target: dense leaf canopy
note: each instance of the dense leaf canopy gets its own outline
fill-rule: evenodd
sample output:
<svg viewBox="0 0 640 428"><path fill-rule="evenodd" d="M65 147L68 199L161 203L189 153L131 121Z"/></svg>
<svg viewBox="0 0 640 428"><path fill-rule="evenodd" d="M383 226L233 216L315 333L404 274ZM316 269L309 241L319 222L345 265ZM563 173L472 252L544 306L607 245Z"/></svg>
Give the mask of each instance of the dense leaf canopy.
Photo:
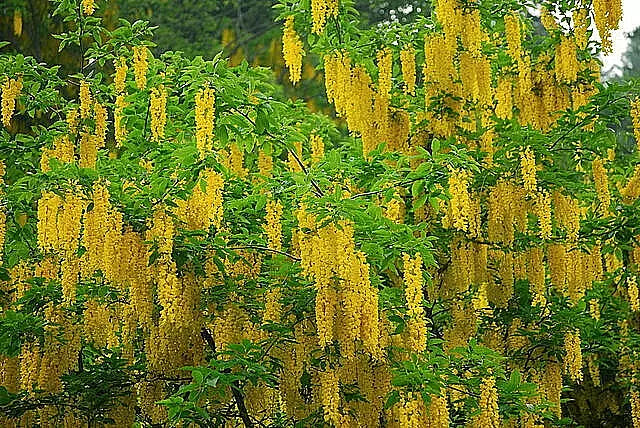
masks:
<svg viewBox="0 0 640 428"><path fill-rule="evenodd" d="M279 2L187 1L12 0L2 6L0 54L0 178L0 425L9 426L485 427L640 426L640 394L638 390L640 221L640 103L636 81L600 83L599 53L610 49L610 35L622 17L619 1L440 0L432 2L364 2L348 0L283 0Z"/></svg>

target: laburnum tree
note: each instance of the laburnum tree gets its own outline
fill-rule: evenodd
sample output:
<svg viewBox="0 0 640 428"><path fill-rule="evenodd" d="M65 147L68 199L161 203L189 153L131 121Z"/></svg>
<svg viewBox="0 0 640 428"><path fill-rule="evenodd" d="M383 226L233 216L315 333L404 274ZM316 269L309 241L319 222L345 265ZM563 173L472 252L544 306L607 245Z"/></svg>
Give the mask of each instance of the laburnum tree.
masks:
<svg viewBox="0 0 640 428"><path fill-rule="evenodd" d="M611 49L611 31L619 27L621 0L436 0L427 18L412 8L401 21L361 22L352 0L285 0L274 7L283 29L282 55L293 85L304 81L303 56L317 55L332 115L314 112L301 102L288 100L269 69L231 64L222 56L188 58L176 51L153 56L152 30L143 20L107 29L100 14L110 5L92 0L51 0L52 17L66 23L56 38L60 52L71 49L77 62L72 73L13 51L10 43L0 42L1 125L0 129L2 266L0 272L0 424L9 427L188 426L305 427L471 427L640 426L639 356L640 168L638 146L617 143L626 138L640 142L640 104L636 82L601 84L598 55Z"/></svg>

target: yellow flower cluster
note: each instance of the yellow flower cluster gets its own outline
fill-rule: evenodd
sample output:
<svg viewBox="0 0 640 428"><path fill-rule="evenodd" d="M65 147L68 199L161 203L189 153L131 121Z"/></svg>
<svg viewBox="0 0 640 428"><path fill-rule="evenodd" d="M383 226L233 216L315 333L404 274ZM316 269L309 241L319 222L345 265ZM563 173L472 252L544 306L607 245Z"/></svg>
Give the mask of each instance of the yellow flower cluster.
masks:
<svg viewBox="0 0 640 428"><path fill-rule="evenodd" d="M50 252L59 251L66 254L77 250L78 241L80 234L82 214L84 208L84 204L80 198L72 192L66 193L64 199L52 192L44 192L38 202L38 221L37 225L38 237L38 245L43 252Z"/></svg>
<svg viewBox="0 0 640 428"><path fill-rule="evenodd" d="M85 79L80 82L79 96L80 102L80 114L81 118L85 118L89 117L93 103L92 102L92 98L89 86L89 84Z"/></svg>
<svg viewBox="0 0 640 428"><path fill-rule="evenodd" d="M589 36L588 32L590 23L589 12L589 8L578 8L573 11L573 22L575 37L576 44L579 49L586 49L589 40Z"/></svg>
<svg viewBox="0 0 640 428"><path fill-rule="evenodd" d="M570 242L577 242L580 226L580 212L578 200L570 196L564 195L557 191L553 193L552 199L555 209L554 213L558 224L566 230L567 236Z"/></svg>
<svg viewBox="0 0 640 428"><path fill-rule="evenodd" d="M148 62L148 49L144 46L134 46L133 49L133 61L135 80L137 88L141 90L145 89L147 80Z"/></svg>
<svg viewBox="0 0 640 428"><path fill-rule="evenodd" d="M501 427L500 417L498 411L498 400L497 389L495 385L495 379L492 377L487 377L482 380L480 387L479 409L480 413L476 417L474 421L475 425L479 427L497 428Z"/></svg>
<svg viewBox="0 0 640 428"><path fill-rule="evenodd" d="M404 83L404 87L403 89L405 94L415 95L416 83L416 70L415 49L412 45L407 45L400 53L400 57L401 67Z"/></svg>
<svg viewBox="0 0 640 428"><path fill-rule="evenodd" d="M0 263L2 260L6 234L6 214L4 208L0 208ZM3 198L4 194L4 175L6 171L4 161L0 160L0 202Z"/></svg>
<svg viewBox="0 0 640 428"><path fill-rule="evenodd" d="M121 146L126 139L127 133L126 127L123 122L123 111L128 105L125 99L124 95L120 94L116 98L114 113L114 125L115 139L117 146Z"/></svg>
<svg viewBox="0 0 640 428"><path fill-rule="evenodd" d="M487 231L490 242L502 242L509 245L513 242L516 229L523 233L527 226L527 209L526 192L522 186L517 186L511 181L499 180L497 184L491 189L489 195L488 220Z"/></svg>
<svg viewBox="0 0 640 428"><path fill-rule="evenodd" d="M325 27L328 15L327 0L311 0L312 26L312 32L316 34L321 34Z"/></svg>
<svg viewBox="0 0 640 428"><path fill-rule="evenodd" d="M554 410L557 417L561 417L561 396L563 383L562 374L562 367L560 363L549 361L545 366L540 383L540 388L544 395L545 399L554 404Z"/></svg>
<svg viewBox="0 0 640 428"><path fill-rule="evenodd" d="M103 105L96 101L93 106L95 126L94 135L95 135L96 143L97 148L102 148L106 145L107 122L108 115L107 110Z"/></svg>
<svg viewBox="0 0 640 428"><path fill-rule="evenodd" d="M314 133L309 137L311 149L311 155L313 163L318 163L324 156L324 142L322 137Z"/></svg>
<svg viewBox="0 0 640 428"><path fill-rule="evenodd" d="M321 402L323 407L324 420L336 426L344 426L347 421L346 416L340 413L340 407L339 381L334 369L328 368L319 373Z"/></svg>
<svg viewBox="0 0 640 428"><path fill-rule="evenodd" d="M543 307L546 303L546 270L544 262L544 253L543 249L539 247L529 249L527 256L527 276L531 284L533 294L532 305Z"/></svg>
<svg viewBox="0 0 640 428"><path fill-rule="evenodd" d="M540 239L546 240L550 239L552 234L552 225L551 202L551 197L547 191L539 191L535 197L535 213L538 218L539 232Z"/></svg>
<svg viewBox="0 0 640 428"><path fill-rule="evenodd" d="M632 311L636 312L640 311L640 295L637 282L637 277L634 275L627 278L627 290L629 301Z"/></svg>
<svg viewBox="0 0 640 428"><path fill-rule="evenodd" d="M92 299L86 302L84 314L84 332L87 340L93 343L99 347L110 347L117 346L118 342L113 327L113 315L107 306Z"/></svg>
<svg viewBox="0 0 640 428"><path fill-rule="evenodd" d="M504 17L506 39L507 41L507 52L513 61L518 61L522 56L522 38L523 38L521 26L520 15L515 12L512 12Z"/></svg>
<svg viewBox="0 0 640 428"><path fill-rule="evenodd" d="M636 390L632 390L630 393L630 397L631 409L633 428L640 428L640 393Z"/></svg>
<svg viewBox="0 0 640 428"><path fill-rule="evenodd" d="M356 250L353 238L353 225L345 221L317 228L313 217L301 209L297 213L300 231L297 236L302 269L304 274L314 281L316 290L315 313L319 344L322 348L338 339L342 355L349 359L354 357L358 344L362 344L362 349L376 358L380 356L379 336L378 291L370 284L369 267L364 254Z"/></svg>
<svg viewBox="0 0 640 428"><path fill-rule="evenodd" d="M303 44L294 27L294 16L291 15L286 18L283 35L283 55L285 63L289 70L289 79L294 85L301 80L302 59L304 55Z"/></svg>
<svg viewBox="0 0 640 428"><path fill-rule="evenodd" d="M449 205L449 209L446 215L447 219L443 220L443 224L449 224L456 229L463 231L468 231L473 218L472 213L472 206L471 197L469 191L469 181L471 177L471 173L459 169L451 171L448 180L450 198Z"/></svg>
<svg viewBox="0 0 640 428"><path fill-rule="evenodd" d="M152 141L158 141L164 137L167 117L166 113L167 93L163 86L161 84L160 86L151 90L150 99L150 111L151 125Z"/></svg>
<svg viewBox="0 0 640 428"><path fill-rule="evenodd" d="M265 223L263 227L267 236L269 248L280 251L282 248L282 227L281 220L283 209L283 207L280 201L269 200L266 205Z"/></svg>
<svg viewBox="0 0 640 428"><path fill-rule="evenodd" d="M78 165L82 168L88 168L95 169L97 160L98 150L98 142L95 136L85 132L83 132L80 139L79 148L79 161Z"/></svg>
<svg viewBox="0 0 640 428"><path fill-rule="evenodd" d="M536 193L537 186L535 157L533 152L529 146L521 153L520 160L520 167L524 185L524 189L530 194Z"/></svg>
<svg viewBox="0 0 640 428"><path fill-rule="evenodd" d="M345 52L336 52L325 56L325 85L329 101L333 102L338 115L346 118L347 125L350 131L361 136L363 152L365 157L382 142L387 142L389 147L393 148L406 146L409 130L408 115L403 111L392 112L390 106L388 88L390 89L391 79L385 70L390 69L392 55L385 48L380 55L379 67L380 75L378 91L373 90L371 77L362 65L352 66L350 57Z"/></svg>
<svg viewBox="0 0 640 428"><path fill-rule="evenodd" d="M2 85L2 97L1 101L2 121L5 127L9 127L11 119L15 110L16 100L20 93L23 85L22 81L22 77L15 78L17 79L6 78Z"/></svg>
<svg viewBox="0 0 640 428"><path fill-rule="evenodd" d="M403 256L403 263L404 273L403 278L405 286L405 293L407 304L407 314L409 318L407 329L409 338L408 348L413 352L420 353L426 349L426 341L427 333L426 322L424 318L424 310L422 306L423 295L422 258L418 252L412 259L406 252Z"/></svg>
<svg viewBox="0 0 640 428"><path fill-rule="evenodd" d="M59 162L70 163L74 161L74 146L68 135L54 137L53 148L43 147L40 165L42 173L50 171L49 159L56 158Z"/></svg>
<svg viewBox="0 0 640 428"><path fill-rule="evenodd" d="M564 365L565 371L573 381L581 382L583 378L582 367L582 358L580 334L579 330L565 332L564 341L565 356Z"/></svg>
<svg viewBox="0 0 640 428"><path fill-rule="evenodd" d="M78 116L78 108L72 108L74 109L69 109L66 113L66 120L69 133L69 134L74 135L78 132L79 121Z"/></svg>
<svg viewBox="0 0 640 428"><path fill-rule="evenodd" d="M554 16L548 8L544 7L541 10L541 14L540 16L541 22L546 30L551 33L558 29L558 24Z"/></svg>
<svg viewBox="0 0 640 428"><path fill-rule="evenodd" d="M503 119L511 119L513 112L513 101L512 97L513 89L513 85L510 79L503 77L498 80L497 87L495 93L496 102L495 113L498 118Z"/></svg>
<svg viewBox="0 0 640 428"><path fill-rule="evenodd" d="M631 102L630 109L630 114L632 121L634 132L635 137L638 150L640 150L640 98L636 98Z"/></svg>
<svg viewBox="0 0 640 428"><path fill-rule="evenodd" d="M215 105L215 91L207 86L199 90L195 97L195 110L196 138L197 146L201 157L204 157L212 148L214 121Z"/></svg>
<svg viewBox="0 0 640 428"><path fill-rule="evenodd" d="M444 427L448 427L448 425L438 425L444 421L434 418L428 411L421 395L415 392L409 392L395 405L391 408L391 416L389 426L392 428L399 428L404 427L411 428L428 427L426 428Z"/></svg>
<svg viewBox="0 0 640 428"><path fill-rule="evenodd" d="M590 315L593 319L598 320L600 319L600 308L599 303L597 299L591 299L589 302L589 311Z"/></svg>
<svg viewBox="0 0 640 428"><path fill-rule="evenodd" d="M555 55L555 74L557 82L566 83L572 83L576 81L578 72L580 68L577 56L575 39L571 37L563 36L560 43L556 46Z"/></svg>
<svg viewBox="0 0 640 428"><path fill-rule="evenodd" d="M629 202L631 202L639 197L640 197L640 165L635 167L633 176L629 180L625 186L620 190L621 195Z"/></svg>
<svg viewBox="0 0 640 428"><path fill-rule="evenodd" d="M608 185L608 178L606 169L602 158L599 157L593 160L592 167L593 177L598 198L600 202L600 212L605 215L609 214L611 202L611 197Z"/></svg>
<svg viewBox="0 0 640 428"><path fill-rule="evenodd" d="M125 57L121 57L114 61L114 67L115 71L114 80L114 86L117 95L122 94L125 90L126 78L128 69L127 62Z"/></svg>
<svg viewBox="0 0 640 428"><path fill-rule="evenodd" d="M392 85L392 76L393 56L391 51L387 46L377 52L378 84L378 92L383 98L387 100L389 99Z"/></svg>
<svg viewBox="0 0 640 428"><path fill-rule="evenodd" d="M611 32L618 29L620 21L622 17L622 0L594 0L593 5L595 24L600 36L602 49L603 53L610 53L613 47L611 37Z"/></svg>
<svg viewBox="0 0 640 428"><path fill-rule="evenodd" d="M82 4L83 12L86 15L92 15L95 9L95 0L82 0Z"/></svg>
<svg viewBox="0 0 640 428"><path fill-rule="evenodd" d="M493 101L493 97L491 85L491 65L489 59L483 55L472 55L467 52L463 52L460 56L460 76L462 83L463 90L467 99L475 102L479 101L481 105L490 105Z"/></svg>
<svg viewBox="0 0 640 428"><path fill-rule="evenodd" d="M201 178L194 188L192 193L186 201L180 200L176 201L177 207L175 211L178 217L185 222L189 230L208 230L210 225L214 225L218 230L221 226L221 222L223 217L223 196L224 180L221 174L207 168L201 174Z"/></svg>
<svg viewBox="0 0 640 428"><path fill-rule="evenodd" d="M600 372L600 368L597 362L597 355L593 355L588 358L587 365L592 382L595 387L600 387L601 385Z"/></svg>

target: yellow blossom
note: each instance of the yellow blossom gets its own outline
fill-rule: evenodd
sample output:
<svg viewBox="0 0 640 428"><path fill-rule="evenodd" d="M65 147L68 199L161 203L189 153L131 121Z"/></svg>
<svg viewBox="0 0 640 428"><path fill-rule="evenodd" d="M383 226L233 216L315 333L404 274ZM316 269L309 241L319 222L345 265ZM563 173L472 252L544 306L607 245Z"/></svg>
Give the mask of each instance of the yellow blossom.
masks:
<svg viewBox="0 0 640 428"><path fill-rule="evenodd" d="M163 86L161 84L160 86L151 90L150 101L151 132L153 141L158 141L164 137L167 117L166 112L167 94Z"/></svg>
<svg viewBox="0 0 640 428"><path fill-rule="evenodd" d="M137 88L141 90L145 89L146 85L147 78L148 64L148 51L146 47L142 46L134 46L133 49L133 60L135 80Z"/></svg>
<svg viewBox="0 0 640 428"><path fill-rule="evenodd" d="M290 15L285 22L283 38L283 55L285 63L289 70L289 80L295 85L301 79L302 60L304 53L302 41L296 32L294 26L294 16Z"/></svg>
<svg viewBox="0 0 640 428"><path fill-rule="evenodd" d="M415 95L416 76L415 50L412 45L407 45L400 53L400 59L402 72L404 83L404 87L403 89L405 93L411 95Z"/></svg>

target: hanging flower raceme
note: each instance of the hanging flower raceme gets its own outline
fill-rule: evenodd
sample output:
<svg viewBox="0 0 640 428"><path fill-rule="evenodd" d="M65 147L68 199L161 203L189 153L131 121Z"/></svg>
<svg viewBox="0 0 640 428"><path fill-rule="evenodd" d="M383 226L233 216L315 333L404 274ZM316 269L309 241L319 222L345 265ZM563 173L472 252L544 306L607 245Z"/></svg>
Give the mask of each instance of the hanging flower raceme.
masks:
<svg viewBox="0 0 640 428"><path fill-rule="evenodd" d="M508 47L507 52L513 61L518 61L522 56L522 33L520 17L517 13L513 12L504 17L506 38Z"/></svg>
<svg viewBox="0 0 640 428"><path fill-rule="evenodd" d="M449 208L443 223L448 224L452 227L462 231L468 231L472 220L472 207L471 198L468 187L471 176L469 172L458 169L451 171L448 181L450 197Z"/></svg>
<svg viewBox="0 0 640 428"><path fill-rule="evenodd" d="M272 176L273 164L273 157L261 149L259 152L257 161L259 173L262 177L268 178Z"/></svg>
<svg viewBox="0 0 640 428"><path fill-rule="evenodd" d="M521 154L520 167L525 189L528 193L533 194L536 190L537 186L536 173L536 168L535 157L530 147L527 147Z"/></svg>
<svg viewBox="0 0 640 428"><path fill-rule="evenodd" d="M594 0L593 5L595 24L600 36L602 51L606 54L611 52L613 47L611 36L611 32L618 29L620 21L622 17L622 0Z"/></svg>
<svg viewBox="0 0 640 428"><path fill-rule="evenodd" d="M82 80L80 83L79 97L80 101L80 116L83 118L87 118L91 112L91 108L93 104L90 90L88 82L86 80Z"/></svg>
<svg viewBox="0 0 640 428"><path fill-rule="evenodd" d="M42 173L50 171L50 159L55 159L63 163L69 163L74 162L74 146L68 135L61 135L63 136L54 137L53 148L49 148L43 147L40 165Z"/></svg>
<svg viewBox="0 0 640 428"><path fill-rule="evenodd" d="M498 85L495 92L496 103L495 112L497 117L501 119L511 119L513 112L513 85L510 79L504 78L498 78Z"/></svg>
<svg viewBox="0 0 640 428"><path fill-rule="evenodd" d="M97 142L97 148L99 149L104 147L106 143L107 123L107 109L103 105L96 101L93 106L95 125L95 130L94 134Z"/></svg>
<svg viewBox="0 0 640 428"><path fill-rule="evenodd" d="M4 245L5 244L6 226L6 215L4 207L0 207L0 262L2 261ZM4 161L0 160L0 200L4 198L4 177L6 169L5 166Z"/></svg>
<svg viewBox="0 0 640 428"><path fill-rule="evenodd" d="M608 185L608 176L605 168L603 159L599 157L592 162L592 170L596 191L600 204L600 212L605 215L609 214L611 202L611 196Z"/></svg>
<svg viewBox="0 0 640 428"><path fill-rule="evenodd" d="M215 106L215 91L207 86L199 90L195 97L195 112L196 134L196 142L201 158L207 153L212 150Z"/></svg>
<svg viewBox="0 0 640 428"><path fill-rule="evenodd" d="M630 393L630 398L632 418L633 428L640 428L640 393L636 390L632 390Z"/></svg>
<svg viewBox="0 0 640 428"><path fill-rule="evenodd" d="M571 83L576 81L579 68L579 64L576 49L576 43L573 37L562 36L560 44L556 45L555 56L555 74L557 82L566 83Z"/></svg>
<svg viewBox="0 0 640 428"><path fill-rule="evenodd" d="M167 93L162 84L160 86L151 90L150 101L151 132L153 141L158 141L164 137L167 117L166 113Z"/></svg>
<svg viewBox="0 0 640 428"><path fill-rule="evenodd" d="M121 94L116 97L114 113L114 130L116 145L120 147L125 140L126 140L127 132L125 124L123 122L124 116L123 111L129 104L125 101L125 96Z"/></svg>
<svg viewBox="0 0 640 428"><path fill-rule="evenodd" d="M324 142L322 137L316 134L312 134L309 138L310 142L312 159L313 163L319 162L324 156Z"/></svg>
<svg viewBox="0 0 640 428"><path fill-rule="evenodd" d="M79 120L78 116L79 112L79 108L71 108L66 113L66 120L68 131L71 136L75 135L78 132Z"/></svg>
<svg viewBox="0 0 640 428"><path fill-rule="evenodd" d="M416 79L416 70L415 49L413 46L407 45L400 53L400 57L401 67L404 83L404 89L405 94L415 95Z"/></svg>
<svg viewBox="0 0 640 428"><path fill-rule="evenodd" d="M501 426L500 417L498 411L498 396L494 377L487 377L482 380L480 387L479 409L480 413L475 419L475 425L479 427L498 428Z"/></svg>
<svg viewBox="0 0 640 428"><path fill-rule="evenodd" d="M580 332L577 330L565 333L564 340L565 357L564 364L565 370L572 380L579 383L583 379L582 366L582 358Z"/></svg>
<svg viewBox="0 0 640 428"><path fill-rule="evenodd" d="M16 104L16 100L20 93L23 85L21 76L15 79L7 78L2 85L2 96L1 103L2 121L5 127L9 127L11 119L14 113Z"/></svg>
<svg viewBox="0 0 640 428"><path fill-rule="evenodd" d="M92 15L95 9L95 0L82 0L82 4L83 12L86 15Z"/></svg>
<svg viewBox="0 0 640 428"><path fill-rule="evenodd" d="M640 151L640 98L636 98L631 102L630 109L630 114L632 121L634 133L634 136L636 140L636 145Z"/></svg>
<svg viewBox="0 0 640 428"><path fill-rule="evenodd" d="M427 335L426 322L424 318L424 310L422 306L423 294L422 259L419 253L412 258L407 254L403 254L403 258L405 293L407 304L407 314L409 317L408 325L409 349L413 352L420 353L426 349L426 341Z"/></svg>
<svg viewBox="0 0 640 428"><path fill-rule="evenodd" d="M264 228L266 233L270 249L273 249L279 251L282 249L282 229L281 220L283 207L280 201L269 200L266 205L266 211Z"/></svg>
<svg viewBox="0 0 640 428"><path fill-rule="evenodd" d="M551 202L551 197L548 192L541 190L535 195L534 208L535 213L538 218L539 232L540 239L546 240L550 239L552 234L552 225Z"/></svg>
<svg viewBox="0 0 640 428"><path fill-rule="evenodd" d="M303 44L294 27L294 16L290 15L285 22L283 38L283 55L285 63L289 70L289 79L294 85L301 80L302 59L304 55Z"/></svg>
<svg viewBox="0 0 640 428"><path fill-rule="evenodd" d="M312 26L312 32L316 34L321 34L323 31L326 24L328 12L328 7L327 0L311 0Z"/></svg>
<svg viewBox="0 0 640 428"><path fill-rule="evenodd" d="M387 47L386 47L378 51L377 56L378 78L378 93L386 99L390 98L390 94L392 85L392 64L393 56L391 50Z"/></svg>
<svg viewBox="0 0 640 428"><path fill-rule="evenodd" d="M133 49L133 58L134 72L136 85L139 90L144 90L146 86L147 79L148 63L148 49L144 46L134 46Z"/></svg>
<svg viewBox="0 0 640 428"><path fill-rule="evenodd" d="M114 84L115 90L118 95L125 91L126 77L128 69L125 57L121 57L114 61L115 74L114 79Z"/></svg>
<svg viewBox="0 0 640 428"><path fill-rule="evenodd" d="M196 184L191 195L186 201L182 200L176 200L177 207L175 211L179 218L186 223L188 230L208 230L210 225L214 225L218 230L220 228L223 216L223 196L224 180L221 174L212 170L209 169L202 171L200 179ZM204 186L200 183L203 182Z"/></svg>
<svg viewBox="0 0 640 428"><path fill-rule="evenodd" d="M589 36L588 32L590 23L589 13L589 9L584 7L574 10L573 15L573 21L576 43L577 47L580 49L585 49L587 46L589 40Z"/></svg>

